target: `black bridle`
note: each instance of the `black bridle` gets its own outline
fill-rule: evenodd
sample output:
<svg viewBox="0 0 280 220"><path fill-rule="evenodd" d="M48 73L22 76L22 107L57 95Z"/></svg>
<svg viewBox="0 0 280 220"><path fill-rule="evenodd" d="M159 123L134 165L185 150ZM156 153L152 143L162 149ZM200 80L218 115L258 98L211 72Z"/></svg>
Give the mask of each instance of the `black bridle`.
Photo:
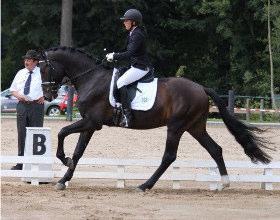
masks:
<svg viewBox="0 0 280 220"><path fill-rule="evenodd" d="M39 65L41 63L46 63L46 66L52 71L48 71L48 81L42 82L42 84L41 84L43 88L44 89L49 92L50 90L52 94L53 93L57 93L58 90L61 85L61 84L55 82L52 72L57 72L54 67L50 61L47 57L47 53L44 51L40 53L43 59L39 61Z"/></svg>
<svg viewBox="0 0 280 220"><path fill-rule="evenodd" d="M65 83L56 83L55 81L52 73L57 73L57 72L54 67L50 61L47 56L47 52L43 51L41 53L43 60L40 60L39 63L46 63L46 66L50 68L51 70L52 71L48 73L48 81L42 82L42 86L46 88L47 87L51 89L51 91L55 92L56 91L57 93L58 88ZM89 73L94 70L99 66L104 64L105 61L106 63L106 58L105 58L101 60L101 62L94 67L87 70L73 77L71 77L70 81L73 82L77 80L79 78ZM100 60L96 58L95 57L96 61L100 61Z"/></svg>

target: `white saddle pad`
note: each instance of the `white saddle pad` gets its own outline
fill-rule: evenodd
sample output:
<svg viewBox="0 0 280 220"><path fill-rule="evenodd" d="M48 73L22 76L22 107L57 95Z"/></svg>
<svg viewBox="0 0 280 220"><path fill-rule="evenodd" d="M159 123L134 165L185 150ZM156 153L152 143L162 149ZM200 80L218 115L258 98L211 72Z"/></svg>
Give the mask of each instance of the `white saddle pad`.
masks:
<svg viewBox="0 0 280 220"><path fill-rule="evenodd" d="M136 95L134 99L132 100L131 104L131 108L135 110L139 110L146 111L152 108L154 103L157 91L157 84L158 78L154 78L154 79L152 82L148 83L138 83L137 88L140 89L136 91ZM109 99L110 103L113 107L116 106L116 102L114 97L113 96L113 87L115 75L115 73L113 73L112 79L111 81Z"/></svg>

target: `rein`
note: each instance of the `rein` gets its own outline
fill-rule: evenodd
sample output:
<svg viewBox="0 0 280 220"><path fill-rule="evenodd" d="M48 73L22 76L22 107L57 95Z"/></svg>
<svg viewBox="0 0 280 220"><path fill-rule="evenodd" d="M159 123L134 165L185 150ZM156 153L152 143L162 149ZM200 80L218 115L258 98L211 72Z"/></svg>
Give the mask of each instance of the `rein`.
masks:
<svg viewBox="0 0 280 220"><path fill-rule="evenodd" d="M96 69L97 67L96 65L95 67L87 70L78 75L75 76L70 79L71 82L76 80L82 76ZM100 65L99 63L98 66Z"/></svg>
<svg viewBox="0 0 280 220"><path fill-rule="evenodd" d="M78 75L74 76L71 80L70 78L70 81L74 81L81 77L82 76L94 70L100 66L103 65L104 61L106 61L106 58L105 58L103 59L102 59L101 63L98 64L97 63L95 67L87 70Z"/></svg>

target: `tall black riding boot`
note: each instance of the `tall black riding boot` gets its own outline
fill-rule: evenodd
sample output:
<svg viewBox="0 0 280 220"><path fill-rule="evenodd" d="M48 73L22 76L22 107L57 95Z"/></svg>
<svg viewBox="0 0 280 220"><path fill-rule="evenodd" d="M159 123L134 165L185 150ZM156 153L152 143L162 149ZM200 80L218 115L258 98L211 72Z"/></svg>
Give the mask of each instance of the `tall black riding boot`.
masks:
<svg viewBox="0 0 280 220"><path fill-rule="evenodd" d="M127 88L128 87L124 86L119 89L120 91L121 97L121 101L123 113L123 117L121 123L120 121L120 126L123 127L127 127L127 128L131 127L132 117L131 109L129 100L128 99L128 93Z"/></svg>

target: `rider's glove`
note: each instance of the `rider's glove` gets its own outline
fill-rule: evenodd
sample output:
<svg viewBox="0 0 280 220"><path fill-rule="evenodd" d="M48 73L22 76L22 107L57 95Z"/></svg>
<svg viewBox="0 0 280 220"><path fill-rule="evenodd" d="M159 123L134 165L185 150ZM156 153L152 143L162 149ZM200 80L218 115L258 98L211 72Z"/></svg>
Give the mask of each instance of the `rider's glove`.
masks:
<svg viewBox="0 0 280 220"><path fill-rule="evenodd" d="M114 53L115 52L111 53L110 53L106 55L107 61L109 62L113 62L114 57L113 59Z"/></svg>

